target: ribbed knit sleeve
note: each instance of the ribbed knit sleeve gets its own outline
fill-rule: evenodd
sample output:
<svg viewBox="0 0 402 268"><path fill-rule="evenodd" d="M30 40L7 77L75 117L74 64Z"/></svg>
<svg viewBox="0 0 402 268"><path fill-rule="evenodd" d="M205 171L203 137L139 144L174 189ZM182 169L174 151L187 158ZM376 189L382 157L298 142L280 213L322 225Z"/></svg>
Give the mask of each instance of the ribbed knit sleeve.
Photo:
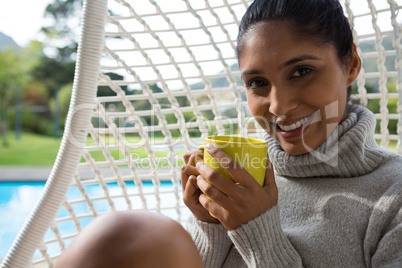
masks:
<svg viewBox="0 0 402 268"><path fill-rule="evenodd" d="M396 183L392 184L375 205L372 214L371 214L364 242L366 264L369 263L371 267L402 267L402 180L400 179ZM396 173L395 168L388 173ZM393 174L394 178L398 176L397 174ZM401 165L399 160L399 166Z"/></svg>
<svg viewBox="0 0 402 268"><path fill-rule="evenodd" d="M228 233L235 246L242 256L248 267L284 267L288 268L295 267L302 267L302 262L301 258L288 239L283 232L280 224L279 211L279 207L275 206L263 214L234 230Z"/></svg>
<svg viewBox="0 0 402 268"><path fill-rule="evenodd" d="M227 230L223 225L219 224L207 223L200 221L196 220L194 217L190 217L187 226L187 230L192 237L200 253L205 268L213 268L222 267L225 260L232 245L232 242L228 236Z"/></svg>

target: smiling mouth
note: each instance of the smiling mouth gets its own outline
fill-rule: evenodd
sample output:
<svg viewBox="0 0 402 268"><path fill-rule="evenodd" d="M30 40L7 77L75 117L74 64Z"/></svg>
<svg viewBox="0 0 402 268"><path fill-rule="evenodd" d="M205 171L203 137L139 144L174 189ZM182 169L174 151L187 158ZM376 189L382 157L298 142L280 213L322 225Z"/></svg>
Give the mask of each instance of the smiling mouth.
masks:
<svg viewBox="0 0 402 268"><path fill-rule="evenodd" d="M290 125L283 125L279 123L276 123L277 127L281 130L287 132L289 132L297 129L303 126L313 117L314 113L310 115L305 117L298 121Z"/></svg>

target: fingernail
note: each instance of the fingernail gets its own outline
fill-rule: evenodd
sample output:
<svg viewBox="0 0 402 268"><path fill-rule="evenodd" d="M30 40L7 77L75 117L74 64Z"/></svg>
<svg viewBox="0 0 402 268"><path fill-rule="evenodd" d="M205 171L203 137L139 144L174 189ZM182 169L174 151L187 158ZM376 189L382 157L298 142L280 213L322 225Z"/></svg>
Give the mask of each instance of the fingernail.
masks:
<svg viewBox="0 0 402 268"><path fill-rule="evenodd" d="M205 148L208 150L210 150L215 147L214 146L212 143L206 143Z"/></svg>
<svg viewBox="0 0 402 268"><path fill-rule="evenodd" d="M196 168L199 168L203 163L204 162L200 161L196 163Z"/></svg>

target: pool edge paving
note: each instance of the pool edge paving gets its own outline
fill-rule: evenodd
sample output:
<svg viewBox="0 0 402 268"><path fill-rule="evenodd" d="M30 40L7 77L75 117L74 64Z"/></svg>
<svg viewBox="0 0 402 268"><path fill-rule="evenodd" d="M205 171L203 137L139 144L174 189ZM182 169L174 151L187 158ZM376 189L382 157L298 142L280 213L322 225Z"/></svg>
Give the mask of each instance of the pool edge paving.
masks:
<svg viewBox="0 0 402 268"><path fill-rule="evenodd" d="M0 182L20 182L25 181L29 182L42 181L46 181L51 171L52 167L50 166L0 166ZM87 168L79 168L79 175L82 180L92 179L94 178L94 174L89 167ZM119 171L122 176L129 176L132 172L130 168L124 167L126 168L119 168ZM99 168L104 176L113 176L113 171L109 168L104 168ZM150 169L144 168L145 169L140 169L136 169L138 175L150 174ZM163 179L160 181L171 181L168 179ZM155 172L158 173L159 169Z"/></svg>
<svg viewBox="0 0 402 268"><path fill-rule="evenodd" d="M51 171L52 167L50 166L22 166L24 167L16 166L0 166L0 181L46 181Z"/></svg>

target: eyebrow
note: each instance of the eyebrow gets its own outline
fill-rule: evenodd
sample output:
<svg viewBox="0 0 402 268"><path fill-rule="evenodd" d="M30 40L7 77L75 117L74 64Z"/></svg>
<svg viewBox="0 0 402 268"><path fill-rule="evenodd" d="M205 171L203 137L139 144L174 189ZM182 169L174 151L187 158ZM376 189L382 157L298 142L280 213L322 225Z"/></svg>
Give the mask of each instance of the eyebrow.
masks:
<svg viewBox="0 0 402 268"><path fill-rule="evenodd" d="M321 58L313 55L305 54L303 55L301 55L289 60L282 64L278 66L279 71L280 70L288 66L304 60L324 60ZM244 71L241 75L241 77L249 75L261 74L264 72L260 70L255 70L251 69L253 70L248 70Z"/></svg>
<svg viewBox="0 0 402 268"><path fill-rule="evenodd" d="M259 70L249 70L247 71L242 72L241 76L243 77L244 76L257 74L261 74L263 72Z"/></svg>
<svg viewBox="0 0 402 268"><path fill-rule="evenodd" d="M313 55L305 54L303 55L301 55L289 60L284 63L280 65L279 64L278 70L280 70L288 66L304 60L322 60L322 58Z"/></svg>

